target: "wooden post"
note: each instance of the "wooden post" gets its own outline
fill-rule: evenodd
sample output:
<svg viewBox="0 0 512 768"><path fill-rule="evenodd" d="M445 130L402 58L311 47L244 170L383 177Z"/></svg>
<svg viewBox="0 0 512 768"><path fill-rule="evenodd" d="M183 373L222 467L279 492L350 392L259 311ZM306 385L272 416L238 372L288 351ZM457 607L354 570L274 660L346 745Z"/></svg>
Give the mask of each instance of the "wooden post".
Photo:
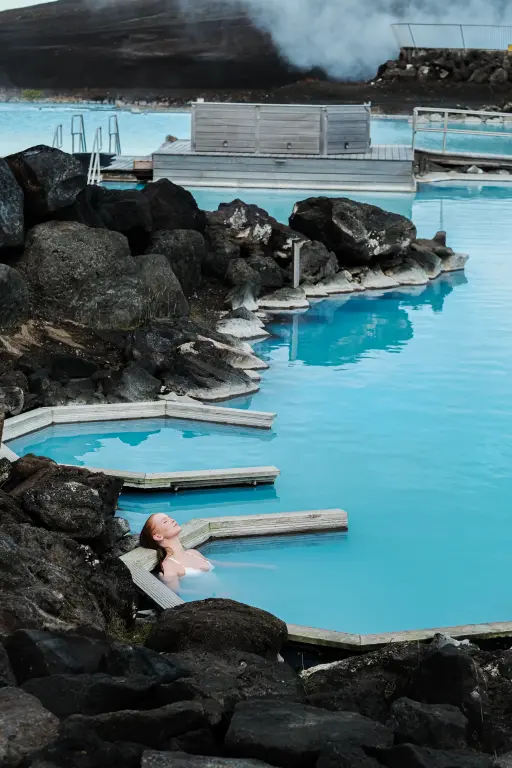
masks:
<svg viewBox="0 0 512 768"><path fill-rule="evenodd" d="M293 289L298 288L300 283L300 254L302 246L304 241L296 239L294 240L292 245L293 261Z"/></svg>

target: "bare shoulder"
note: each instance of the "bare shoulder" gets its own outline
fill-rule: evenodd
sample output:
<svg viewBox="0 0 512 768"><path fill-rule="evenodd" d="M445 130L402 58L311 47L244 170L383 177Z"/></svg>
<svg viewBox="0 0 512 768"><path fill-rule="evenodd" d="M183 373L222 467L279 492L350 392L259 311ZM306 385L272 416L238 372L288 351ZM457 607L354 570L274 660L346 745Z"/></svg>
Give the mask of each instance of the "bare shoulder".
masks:
<svg viewBox="0 0 512 768"><path fill-rule="evenodd" d="M163 567L164 576L170 576L181 575L184 570L183 566L181 564L167 558L168 559L164 560L162 565Z"/></svg>
<svg viewBox="0 0 512 768"><path fill-rule="evenodd" d="M204 560L206 560L205 556L200 552L194 549L190 549L186 550L187 554L192 554L197 556Z"/></svg>

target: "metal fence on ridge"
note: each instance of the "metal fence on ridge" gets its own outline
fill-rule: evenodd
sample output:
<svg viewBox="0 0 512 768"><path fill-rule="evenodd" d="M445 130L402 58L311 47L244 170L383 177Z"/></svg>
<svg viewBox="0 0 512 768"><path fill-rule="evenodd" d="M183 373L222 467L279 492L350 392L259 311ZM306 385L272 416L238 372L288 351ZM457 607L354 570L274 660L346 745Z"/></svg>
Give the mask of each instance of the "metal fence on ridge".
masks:
<svg viewBox="0 0 512 768"><path fill-rule="evenodd" d="M458 24L396 23L391 26L395 37L400 48L422 48L441 49L445 48L460 49L507 50L512 44L512 26Z"/></svg>

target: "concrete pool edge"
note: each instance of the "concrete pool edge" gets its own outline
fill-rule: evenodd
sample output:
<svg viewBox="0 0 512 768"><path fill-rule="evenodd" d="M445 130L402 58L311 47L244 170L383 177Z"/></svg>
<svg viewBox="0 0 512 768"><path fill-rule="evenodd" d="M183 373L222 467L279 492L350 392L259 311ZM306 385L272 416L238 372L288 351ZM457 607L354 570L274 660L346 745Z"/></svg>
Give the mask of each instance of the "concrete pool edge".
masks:
<svg viewBox="0 0 512 768"><path fill-rule="evenodd" d="M5 420L3 432L3 441L10 441L49 426L58 424L124 420L131 419L162 418L197 421L232 426L240 426L258 429L271 429L276 413L254 411L191 403L180 403L161 400L156 401L133 403L46 407L33 410ZM147 490L165 489L170 490L247 485L273 484L280 473L278 468L270 466L150 473L97 468L85 466L86 470L120 478L126 487ZM20 458L6 443L0 445L0 456L12 462Z"/></svg>
<svg viewBox="0 0 512 768"><path fill-rule="evenodd" d="M4 423L3 440L4 443L45 427L57 424L124 420L163 417L266 429L271 429L276 413L245 410L212 405L196 404L159 400L145 402L87 405L72 405L38 408L7 419Z"/></svg>

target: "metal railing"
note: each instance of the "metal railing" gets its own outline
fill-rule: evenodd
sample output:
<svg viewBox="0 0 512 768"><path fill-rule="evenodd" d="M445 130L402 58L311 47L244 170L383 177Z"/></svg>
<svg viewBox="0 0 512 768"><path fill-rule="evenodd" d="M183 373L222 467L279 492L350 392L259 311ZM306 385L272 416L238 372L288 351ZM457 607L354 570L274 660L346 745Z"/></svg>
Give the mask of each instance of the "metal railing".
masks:
<svg viewBox="0 0 512 768"><path fill-rule="evenodd" d="M413 151L416 147L417 132L443 133L442 152L446 154L447 138L449 134L464 134L474 136L499 137L512 137L512 132L498 131L494 131L490 129L483 131L472 129L453 127L449 124L450 115L485 118L498 118L510 120L511 115L504 113L470 110L429 108L415 107L413 111L413 121L412 126L413 132L412 143ZM429 122L428 127L424 123L419 121L420 117L424 117L430 114L440 114L441 120L437 123Z"/></svg>
<svg viewBox="0 0 512 768"><path fill-rule="evenodd" d="M87 180L87 185L99 185L101 182L101 165L100 154L102 147L102 128L98 127L96 131L91 155L89 165Z"/></svg>
<svg viewBox="0 0 512 768"><path fill-rule="evenodd" d="M55 127L53 138L52 147L56 148L61 149L63 144L63 127L61 123Z"/></svg>
<svg viewBox="0 0 512 768"><path fill-rule="evenodd" d="M464 24L395 23L392 27L395 38L400 48L460 49L507 50L512 43L512 26Z"/></svg>
<svg viewBox="0 0 512 768"><path fill-rule="evenodd" d="M73 115L71 119L71 133L72 153L79 152L83 153L87 152L86 137L85 132L83 115L79 114L77 115Z"/></svg>
<svg viewBox="0 0 512 768"><path fill-rule="evenodd" d="M121 146L119 128L117 115L111 115L109 118L109 123L108 127L109 133L109 154L121 155Z"/></svg>

